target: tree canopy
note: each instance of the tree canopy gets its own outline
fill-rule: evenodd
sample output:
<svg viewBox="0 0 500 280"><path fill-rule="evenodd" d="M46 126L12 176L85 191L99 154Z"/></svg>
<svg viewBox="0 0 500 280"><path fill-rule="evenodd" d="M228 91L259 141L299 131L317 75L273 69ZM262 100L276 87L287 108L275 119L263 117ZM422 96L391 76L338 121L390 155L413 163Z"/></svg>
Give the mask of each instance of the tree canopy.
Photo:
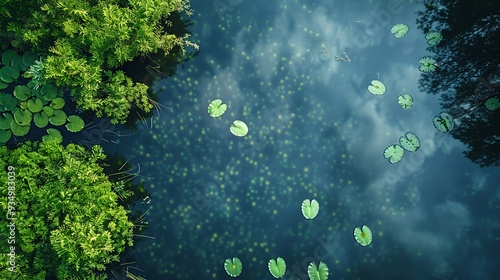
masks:
<svg viewBox="0 0 500 280"><path fill-rule="evenodd" d="M426 9L418 13L417 25L426 34L432 31L440 32L444 39L438 44L427 49L434 53L434 58L439 65L435 72L423 74L419 82L422 90L432 94L441 94L441 106L458 121L457 127L451 132L452 136L466 144L469 148L464 154L474 162L482 166L500 165L500 110L490 110L485 104L488 99L500 97L500 1L490 0L478 2L462 0L443 1L433 0L424 1Z"/></svg>
<svg viewBox="0 0 500 280"><path fill-rule="evenodd" d="M1 246L0 257L0 279L15 279L14 275L21 279L90 279L97 278L96 273L105 269L105 265L119 260L120 253L133 244L133 224L128 217L130 213L117 203L118 196L114 189L123 189L123 183L109 181L99 164L105 157L100 146L94 146L90 152L78 145L70 144L65 148L55 141L37 143L27 142L11 152L5 147L0 147L0 165L4 167L0 175L1 182L15 182L7 187L1 188L0 215L5 218L1 220L0 235L6 241L10 235L8 224L12 222L4 217L15 217L15 242L10 245L15 247L16 272L9 271L9 246Z"/></svg>

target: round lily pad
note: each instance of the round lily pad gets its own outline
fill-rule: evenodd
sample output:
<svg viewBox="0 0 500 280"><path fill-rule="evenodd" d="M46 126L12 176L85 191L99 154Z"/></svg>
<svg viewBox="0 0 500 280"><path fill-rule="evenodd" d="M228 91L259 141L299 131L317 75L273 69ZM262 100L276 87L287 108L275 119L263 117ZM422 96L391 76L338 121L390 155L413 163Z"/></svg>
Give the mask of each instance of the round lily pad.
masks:
<svg viewBox="0 0 500 280"><path fill-rule="evenodd" d="M404 149L399 145L395 144L387 147L384 152L384 157L388 159L391 164L394 164L398 162L403 158L404 154Z"/></svg>
<svg viewBox="0 0 500 280"><path fill-rule="evenodd" d="M361 229L358 227L354 229L354 235L355 239L359 244L363 246L367 246L371 244L372 240L372 233L370 229L365 225Z"/></svg>
<svg viewBox="0 0 500 280"><path fill-rule="evenodd" d="M14 96L18 99L22 101L26 101L30 96L31 98L31 89L28 87L24 85L19 85L14 88Z"/></svg>
<svg viewBox="0 0 500 280"><path fill-rule="evenodd" d="M52 107L48 106L44 106L42 109L47 115L47 116L51 117L49 116L53 116L54 109Z"/></svg>
<svg viewBox="0 0 500 280"><path fill-rule="evenodd" d="M398 104L404 109L408 109L412 107L414 102L412 96L406 93L403 94L398 96Z"/></svg>
<svg viewBox="0 0 500 280"><path fill-rule="evenodd" d="M32 118L32 114L29 110L25 109L21 109L16 107L12 110L14 117L15 123L16 123L20 126L25 126L31 123Z"/></svg>
<svg viewBox="0 0 500 280"><path fill-rule="evenodd" d="M302 213L305 218L308 219L312 219L316 217L319 211L319 204L315 199L309 200L310 199L306 199L302 202L301 209Z"/></svg>
<svg viewBox="0 0 500 280"><path fill-rule="evenodd" d="M415 134L409 132L404 135L400 137L399 142L402 147L408 151L413 152L417 151L420 147L420 142L418 138Z"/></svg>
<svg viewBox="0 0 500 280"><path fill-rule="evenodd" d="M7 112L0 114L0 129L5 130L10 129L11 124L13 120L13 117L11 113Z"/></svg>
<svg viewBox="0 0 500 280"><path fill-rule="evenodd" d="M269 272L276 278L282 278L284 275L286 271L286 264L283 258L279 257L276 260L274 259L269 260L268 265Z"/></svg>
<svg viewBox="0 0 500 280"><path fill-rule="evenodd" d="M2 63L5 65L11 65L11 62L13 58L17 56L17 52L11 49L7 49L2 55Z"/></svg>
<svg viewBox="0 0 500 280"><path fill-rule="evenodd" d="M393 36L398 39L403 37L408 33L409 29L408 25L404 24L395 24L391 29L391 33L395 35Z"/></svg>
<svg viewBox="0 0 500 280"><path fill-rule="evenodd" d="M15 68L19 71L23 69L24 65L22 63L22 56L18 55L16 55L12 60L10 65Z"/></svg>
<svg viewBox="0 0 500 280"><path fill-rule="evenodd" d="M15 108L18 104L18 99L13 96L9 94L5 94L0 97L0 109L3 111L10 111Z"/></svg>
<svg viewBox="0 0 500 280"><path fill-rule="evenodd" d="M4 81L0 79L0 90L3 89L7 88L9 85L9 84L4 82Z"/></svg>
<svg viewBox="0 0 500 280"><path fill-rule="evenodd" d="M11 131L9 130L0 130L0 144L2 145L8 142L10 139L12 135Z"/></svg>
<svg viewBox="0 0 500 280"><path fill-rule="evenodd" d="M34 115L34 122L37 127L42 128L43 128L48 125L49 121L49 118L45 112L39 112Z"/></svg>
<svg viewBox="0 0 500 280"><path fill-rule="evenodd" d="M37 54L27 51L29 52L25 52L22 56L22 61L23 65L27 68L35 64L35 61L39 59L39 56Z"/></svg>
<svg viewBox="0 0 500 280"><path fill-rule="evenodd" d="M425 37L427 40L428 45L433 46L439 44L442 40L442 34L438 32L429 32Z"/></svg>
<svg viewBox="0 0 500 280"><path fill-rule="evenodd" d="M57 97L58 91L58 87L52 84L46 84L41 88L40 92L45 100L50 101Z"/></svg>
<svg viewBox="0 0 500 280"><path fill-rule="evenodd" d="M231 124L230 130L233 135L241 137L245 136L248 132L248 128L246 124L242 121L238 120L235 120L232 125Z"/></svg>
<svg viewBox="0 0 500 280"><path fill-rule="evenodd" d="M318 266L313 262L311 262L308 267L308 275L310 280L328 280L329 270L326 264L322 262L320 262Z"/></svg>
<svg viewBox="0 0 500 280"><path fill-rule="evenodd" d="M386 87L381 81L377 80L372 80L371 83L372 84L368 86L368 91L373 94L376 95L383 95L386 91Z"/></svg>
<svg viewBox="0 0 500 280"><path fill-rule="evenodd" d="M65 125L68 131L73 132L78 132L82 130L85 125L85 124L82 118L76 115L70 115L67 119L68 123Z"/></svg>
<svg viewBox="0 0 500 280"><path fill-rule="evenodd" d="M493 111L499 108L500 108L500 103L498 98L497 97L493 97L491 98L490 98L485 101L485 105L488 109Z"/></svg>
<svg viewBox="0 0 500 280"><path fill-rule="evenodd" d="M57 110L63 108L65 104L65 100L63 98L59 97L53 99L50 105L53 109Z"/></svg>
<svg viewBox="0 0 500 280"><path fill-rule="evenodd" d="M210 116L215 118L223 115L227 109L227 104L223 104L221 99L216 99L212 101L211 101L208 107L208 113Z"/></svg>
<svg viewBox="0 0 500 280"><path fill-rule="evenodd" d="M67 116L64 111L60 110L54 110L53 113L53 115L49 117L49 122L53 125L58 126L62 125L66 122Z"/></svg>
<svg viewBox="0 0 500 280"><path fill-rule="evenodd" d="M435 116L433 119L433 124L437 130L443 133L445 133L449 132L454 128L454 124L453 117L449 114L445 112L441 112L439 116Z"/></svg>
<svg viewBox="0 0 500 280"><path fill-rule="evenodd" d="M42 138L42 141L46 142L51 141L56 141L57 143L61 143L62 141L62 136L60 132L56 129L52 128L48 128L47 131L48 135L44 135Z"/></svg>
<svg viewBox="0 0 500 280"><path fill-rule="evenodd" d="M421 65L419 66L419 70L422 72L431 72L435 71L437 67L436 64L436 60L430 57L424 57L418 60Z"/></svg>
<svg viewBox="0 0 500 280"><path fill-rule="evenodd" d="M0 80L3 81L3 82L9 84L7 83L11 83L15 80L12 77L7 71L2 68L0 70Z"/></svg>
<svg viewBox="0 0 500 280"><path fill-rule="evenodd" d="M37 98L35 99L29 99L27 103L27 106L30 111L34 113L40 112L41 111L43 107L43 103L41 99Z"/></svg>
<svg viewBox="0 0 500 280"><path fill-rule="evenodd" d="M20 137L25 135L29 132L31 124L30 122L28 125L22 126L18 125L15 121L12 121L11 124L10 128L13 134L16 136Z"/></svg>
<svg viewBox="0 0 500 280"><path fill-rule="evenodd" d="M234 277L236 277L240 275L242 271L242 264L240 260L236 257L231 258L233 259L226 259L224 265L225 270L229 276Z"/></svg>
<svg viewBox="0 0 500 280"><path fill-rule="evenodd" d="M8 74L15 80L17 80L18 79L20 75L20 71L17 69L11 66L6 65L1 69L4 71Z"/></svg>

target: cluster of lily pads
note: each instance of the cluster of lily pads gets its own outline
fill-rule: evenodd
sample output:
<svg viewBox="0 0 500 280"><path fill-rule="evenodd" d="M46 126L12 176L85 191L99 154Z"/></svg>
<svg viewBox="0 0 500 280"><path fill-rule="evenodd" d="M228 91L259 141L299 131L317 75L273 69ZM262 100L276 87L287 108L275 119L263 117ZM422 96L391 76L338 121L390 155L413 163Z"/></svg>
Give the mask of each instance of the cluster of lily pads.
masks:
<svg viewBox="0 0 500 280"><path fill-rule="evenodd" d="M12 135L20 137L26 135L30 131L32 120L37 128L45 128L49 123L56 127L65 124L68 131L73 132L77 132L83 129L84 125L83 119L76 115L67 116L63 109L65 101L62 97L62 91L56 86L52 84L46 84L39 88L38 82L31 80L25 85L19 83L19 79L23 71L23 78L30 78L29 67L35 64L39 56L29 51L20 56L16 51L9 49L2 54L2 68L0 68L0 90L8 89L13 87L12 93L6 93L0 92L0 145L3 145L9 141Z"/></svg>
<svg viewBox="0 0 500 280"><path fill-rule="evenodd" d="M370 85L368 87L368 91L373 94L376 95L381 95L385 94L386 90L387 90L385 84L382 82L378 80L372 80ZM400 95L399 95L397 99L399 105L404 109L408 109L412 107L414 103L413 97L409 94L408 93L404 93Z"/></svg>
<svg viewBox="0 0 500 280"><path fill-rule="evenodd" d="M387 147L384 151L384 157L388 159L391 164L394 164L400 161L404 157L405 151L413 152L417 151L420 147L420 141L416 135L408 131L404 136L401 136L399 140L399 144L394 144Z"/></svg>
<svg viewBox="0 0 500 280"><path fill-rule="evenodd" d="M221 99L216 99L211 101L208 107L208 113L211 117L215 118L220 117L226 112L227 108L227 104L223 103ZM239 120L234 120L230 127L230 132L234 135L240 137L241 137L245 136L248 132L248 126L243 121Z"/></svg>

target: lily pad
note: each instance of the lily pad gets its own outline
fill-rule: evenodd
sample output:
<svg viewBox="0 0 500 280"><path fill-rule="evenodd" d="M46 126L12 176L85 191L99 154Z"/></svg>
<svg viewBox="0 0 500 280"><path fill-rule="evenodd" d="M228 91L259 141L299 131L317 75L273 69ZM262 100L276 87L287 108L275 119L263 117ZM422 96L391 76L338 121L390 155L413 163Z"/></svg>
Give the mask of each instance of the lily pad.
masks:
<svg viewBox="0 0 500 280"><path fill-rule="evenodd" d="M454 128L454 124L453 117L449 114L445 112L441 112L439 116L435 116L433 119L433 124L436 129L441 132L445 133L449 132Z"/></svg>
<svg viewBox="0 0 500 280"><path fill-rule="evenodd" d="M59 97L53 99L50 105L53 109L57 110L63 108L65 104L65 100L63 98Z"/></svg>
<svg viewBox="0 0 500 280"><path fill-rule="evenodd" d="M9 84L4 82L4 81L0 79L0 90L3 89L7 88L9 85Z"/></svg>
<svg viewBox="0 0 500 280"><path fill-rule="evenodd" d="M42 141L46 142L51 141L56 141L57 143L61 143L63 139L61 134L58 130L53 128L48 128L47 131L48 135L44 135L42 138Z"/></svg>
<svg viewBox="0 0 500 280"><path fill-rule="evenodd" d="M50 101L57 97L58 91L58 87L52 84L46 84L41 88L40 92L45 100Z"/></svg>
<svg viewBox="0 0 500 280"><path fill-rule="evenodd" d="M412 107L414 103L414 101L411 95L405 93L403 94L398 96L398 104L404 109L408 109Z"/></svg>
<svg viewBox="0 0 500 280"><path fill-rule="evenodd" d="M49 122L53 125L58 126L62 125L66 122L67 116L65 112L61 110L54 110L53 113L53 115L49 117Z"/></svg>
<svg viewBox="0 0 500 280"><path fill-rule="evenodd" d="M233 135L241 137L245 136L248 132L248 128L246 124L242 121L238 120L235 120L232 125L231 124L230 130Z"/></svg>
<svg viewBox="0 0 500 280"><path fill-rule="evenodd" d="M5 70L2 67L0 70L0 80L3 81L3 82L8 84L13 82L14 80L10 74Z"/></svg>
<svg viewBox="0 0 500 280"><path fill-rule="evenodd" d="M227 274L232 277L236 277L240 275L242 271L242 264L240 260L236 257L231 258L233 259L226 259L225 264L224 262L224 267Z"/></svg>
<svg viewBox="0 0 500 280"><path fill-rule="evenodd" d="M419 70L422 72L431 72L435 71L437 67L436 60L430 57L424 57L419 60L419 63L421 63L420 67L419 65Z"/></svg>
<svg viewBox="0 0 500 280"><path fill-rule="evenodd" d="M211 101L208 107L208 113L210 116L215 118L223 115L227 109L227 104L223 104L221 99L216 99L212 101Z"/></svg>
<svg viewBox="0 0 500 280"><path fill-rule="evenodd" d="M41 99L37 98L33 100L33 99L28 100L27 105L28 108L31 112L36 113L41 111L43 107L43 103Z"/></svg>
<svg viewBox="0 0 500 280"><path fill-rule="evenodd" d="M22 126L18 125L15 121L12 121L11 124L10 128L13 134L16 136L20 137L25 135L29 132L31 124L30 122L28 125Z"/></svg>
<svg viewBox="0 0 500 280"><path fill-rule="evenodd" d="M49 116L53 116L54 109L52 107L48 106L44 106L42 109L47 115L47 116L51 117Z"/></svg>
<svg viewBox="0 0 500 280"><path fill-rule="evenodd" d="M388 159L391 164L394 164L398 162L403 158L404 154L404 149L399 145L395 144L387 147L384 152L384 157Z"/></svg>
<svg viewBox="0 0 500 280"><path fill-rule="evenodd" d="M37 127L42 128L43 128L48 125L49 121L49 118L45 112L39 112L34 115L34 122Z"/></svg>
<svg viewBox="0 0 500 280"><path fill-rule="evenodd" d="M354 235L355 239L359 244L363 246L367 246L371 244L372 240L372 233L370 229L365 225L361 229L358 227L354 229Z"/></svg>
<svg viewBox="0 0 500 280"><path fill-rule="evenodd" d="M438 32L429 32L425 37L427 40L428 45L433 46L439 44L442 40L442 34Z"/></svg>
<svg viewBox="0 0 500 280"><path fill-rule="evenodd" d="M20 75L20 71L17 69L11 66L6 65L1 69L6 72L15 80L17 80L18 79Z"/></svg>
<svg viewBox="0 0 500 280"><path fill-rule="evenodd" d="M371 83L372 84L368 86L368 91L375 95L383 95L386 91L386 87L381 81L377 80L372 80Z"/></svg>
<svg viewBox="0 0 500 280"><path fill-rule="evenodd" d="M400 145L405 149L408 151L413 152L417 151L420 147L420 142L418 138L415 134L408 132L405 136L401 136L399 140Z"/></svg>
<svg viewBox="0 0 500 280"><path fill-rule="evenodd" d="M7 112L0 114L0 129L5 130L10 129L11 124L13 120L13 117L11 113Z"/></svg>
<svg viewBox="0 0 500 280"><path fill-rule="evenodd" d="M16 55L12 60L10 65L15 68L19 71L23 69L24 67L24 65L22 63L22 56L18 55Z"/></svg>
<svg viewBox="0 0 500 280"><path fill-rule="evenodd" d="M25 126L31 123L32 118L32 114L29 110L25 109L21 109L16 107L16 108L13 109L12 112L14 116L15 123L16 123L20 126Z"/></svg>
<svg viewBox="0 0 500 280"><path fill-rule="evenodd" d="M0 109L3 111L10 111L15 108L18 104L18 99L13 96L9 94L5 94L0 97Z"/></svg>
<svg viewBox="0 0 500 280"><path fill-rule="evenodd" d="M286 271L286 264L283 258L279 257L276 260L274 259L269 260L268 265L269 272L270 272L273 277L278 278L282 278L284 275Z"/></svg>
<svg viewBox="0 0 500 280"><path fill-rule="evenodd" d="M493 97L491 98L490 98L485 101L485 105L488 109L493 111L499 108L500 108L500 103L498 98L497 97Z"/></svg>
<svg viewBox="0 0 500 280"><path fill-rule="evenodd" d="M11 131L9 130L0 130L0 145L2 145L8 142L10 139L12 135Z"/></svg>
<svg viewBox="0 0 500 280"><path fill-rule="evenodd" d="M395 35L393 36L398 39L403 37L408 33L409 29L408 25L404 24L395 24L391 29L391 33Z"/></svg>
<svg viewBox="0 0 500 280"><path fill-rule="evenodd" d="M11 49L7 49L2 55L2 63L5 65L11 65L12 59L17 56L17 52Z"/></svg>
<svg viewBox="0 0 500 280"><path fill-rule="evenodd" d="M31 98L31 89L28 87L24 85L19 85L14 88L14 96L18 99L22 101L26 101L30 96Z"/></svg>
<svg viewBox="0 0 500 280"><path fill-rule="evenodd" d="M322 262L320 262L318 266L313 262L311 262L308 267L308 275L310 280L328 280L329 270L326 264Z"/></svg>
<svg viewBox="0 0 500 280"><path fill-rule="evenodd" d="M319 204L315 199L309 200L310 199L306 199L302 202L301 209L302 213L305 218L308 219L312 219L316 217L319 211Z"/></svg>
<svg viewBox="0 0 500 280"><path fill-rule="evenodd" d="M36 54L31 52L25 52L22 56L22 61L23 65L27 68L35 64L35 61L39 59L39 55Z"/></svg>
<svg viewBox="0 0 500 280"><path fill-rule="evenodd" d="M82 118L76 115L70 115L67 119L68 123L65 125L68 131L73 132L78 132L82 130L85 125L85 124Z"/></svg>

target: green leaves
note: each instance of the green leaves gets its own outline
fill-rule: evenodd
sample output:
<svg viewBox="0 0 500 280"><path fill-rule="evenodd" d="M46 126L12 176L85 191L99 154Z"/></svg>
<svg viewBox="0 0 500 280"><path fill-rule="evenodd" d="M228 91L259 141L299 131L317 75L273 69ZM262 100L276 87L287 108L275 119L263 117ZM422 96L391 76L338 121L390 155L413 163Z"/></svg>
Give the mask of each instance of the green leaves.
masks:
<svg viewBox="0 0 500 280"><path fill-rule="evenodd" d="M376 95L383 95L386 91L386 87L381 81L377 80L372 80L371 83L372 84L368 86L368 91L373 94Z"/></svg>
<svg viewBox="0 0 500 280"><path fill-rule="evenodd" d="M244 122L239 120L235 120L232 124L230 128L231 133L236 136L241 137L245 136L248 132L248 128L247 126Z"/></svg>
<svg viewBox="0 0 500 280"><path fill-rule="evenodd" d="M233 259L226 259L225 263L224 264L224 268L227 274L232 277L236 277L240 275L242 270L242 264L240 260L236 257L231 258Z"/></svg>
<svg viewBox="0 0 500 280"><path fill-rule="evenodd" d="M308 267L308 275L310 280L328 280L329 270L326 264L322 262L320 262L318 266L313 262L311 262Z"/></svg>
<svg viewBox="0 0 500 280"><path fill-rule="evenodd" d="M306 199L302 202L301 209L302 213L305 218L307 219L311 219L315 218L319 211L319 204L315 199L309 200L310 199Z"/></svg>
<svg viewBox="0 0 500 280"><path fill-rule="evenodd" d="M67 118L68 123L66 125L67 130L71 132L78 132L82 130L85 125L83 119L76 115L72 115Z"/></svg>
<svg viewBox="0 0 500 280"><path fill-rule="evenodd" d="M370 229L365 225L361 229L358 227L354 229L354 236L356 240L359 244L363 246L367 246L371 244L372 240L372 233Z"/></svg>
<svg viewBox="0 0 500 280"><path fill-rule="evenodd" d="M227 109L227 104L223 104L221 99L216 99L212 101L211 101L208 107L208 113L210 116L215 118L223 115Z"/></svg>
<svg viewBox="0 0 500 280"><path fill-rule="evenodd" d="M283 277L286 271L286 264L283 258L279 257L276 260L274 259L269 260L268 265L269 272L276 278L280 278Z"/></svg>

